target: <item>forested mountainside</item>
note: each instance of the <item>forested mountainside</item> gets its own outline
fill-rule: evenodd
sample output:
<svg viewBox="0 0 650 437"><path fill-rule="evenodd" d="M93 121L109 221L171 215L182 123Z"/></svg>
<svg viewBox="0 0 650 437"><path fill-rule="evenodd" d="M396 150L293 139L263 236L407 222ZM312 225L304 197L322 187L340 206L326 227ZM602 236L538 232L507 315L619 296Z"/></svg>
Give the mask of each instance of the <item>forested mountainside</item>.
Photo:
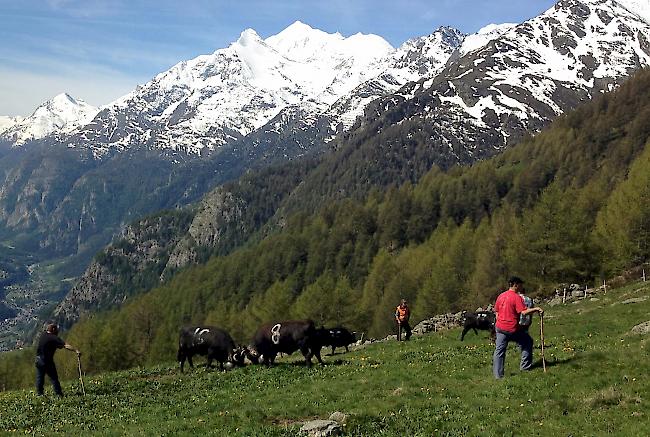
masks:
<svg viewBox="0 0 650 437"><path fill-rule="evenodd" d="M246 342L259 323L275 318L309 317L324 325L343 324L377 337L386 333L392 327L391 309L402 296L413 302L413 318L418 320L436 313L484 304L492 299L510 273L525 277L530 292L544 292L550 286L566 282L600 283L602 278L647 261L650 255L648 233L650 206L650 72L643 70L619 89L557 119L552 127L495 157L468 167L455 167L445 172L435 167L418 182L371 193L363 202L348 199L323 203L317 210L303 210L288 217L282 230L225 256L213 256L205 264L183 270L162 286L127 301L119 310L90 315L73 326L67 339L89 352L90 369L114 369L167 359L175 353L177 330L183 324L212 323L228 329L238 341Z"/></svg>

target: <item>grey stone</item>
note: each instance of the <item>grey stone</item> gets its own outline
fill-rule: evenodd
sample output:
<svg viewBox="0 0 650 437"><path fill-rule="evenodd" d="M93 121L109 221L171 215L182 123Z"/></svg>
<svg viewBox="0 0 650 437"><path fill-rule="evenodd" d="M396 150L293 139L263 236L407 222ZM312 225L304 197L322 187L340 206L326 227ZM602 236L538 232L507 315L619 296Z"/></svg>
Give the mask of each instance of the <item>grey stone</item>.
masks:
<svg viewBox="0 0 650 437"><path fill-rule="evenodd" d="M650 321L649 321L642 323L633 327L630 333L644 335L650 333Z"/></svg>
<svg viewBox="0 0 650 437"><path fill-rule="evenodd" d="M333 420L320 420L314 420L306 423L301 427L300 431L306 433L311 437L320 437L335 436L340 435L342 430L340 424Z"/></svg>
<svg viewBox="0 0 650 437"><path fill-rule="evenodd" d="M345 424L348 416L342 412L336 411L330 415L329 420L331 420L339 423L340 424Z"/></svg>
<svg viewBox="0 0 650 437"><path fill-rule="evenodd" d="M647 296L642 296L644 297L632 298L628 299L621 302L623 304L630 304L643 302L647 300Z"/></svg>

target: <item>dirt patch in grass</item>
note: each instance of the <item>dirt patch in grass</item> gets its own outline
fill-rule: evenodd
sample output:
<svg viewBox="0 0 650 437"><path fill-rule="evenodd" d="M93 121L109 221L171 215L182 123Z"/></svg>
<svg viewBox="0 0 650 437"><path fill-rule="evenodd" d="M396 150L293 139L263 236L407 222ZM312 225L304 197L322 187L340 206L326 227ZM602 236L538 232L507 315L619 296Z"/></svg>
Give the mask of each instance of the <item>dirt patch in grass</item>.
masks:
<svg viewBox="0 0 650 437"><path fill-rule="evenodd" d="M586 404L593 408L606 408L618 406L633 405L637 405L641 403L641 399L638 397L633 397L628 395L615 387L610 387L599 391L585 399Z"/></svg>
<svg viewBox="0 0 650 437"><path fill-rule="evenodd" d="M310 417L299 418L293 419L295 418L277 417L270 417L265 420L270 424L276 426L285 427L300 426L307 422L320 419L319 417L315 416L308 416Z"/></svg>

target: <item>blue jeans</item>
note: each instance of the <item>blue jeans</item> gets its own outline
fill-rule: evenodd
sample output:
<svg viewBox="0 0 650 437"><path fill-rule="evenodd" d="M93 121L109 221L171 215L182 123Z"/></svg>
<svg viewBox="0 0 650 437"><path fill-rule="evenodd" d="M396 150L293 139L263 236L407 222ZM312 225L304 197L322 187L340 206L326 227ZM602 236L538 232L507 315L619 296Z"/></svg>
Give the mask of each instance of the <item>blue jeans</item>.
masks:
<svg viewBox="0 0 650 437"><path fill-rule="evenodd" d="M526 330L520 330L513 333L510 333L496 329L496 345L493 357L493 371L494 377L498 379L503 378L504 374L505 357L509 341L513 341L518 344L521 351L521 355L520 370L529 370L532 365L532 358L533 340Z"/></svg>

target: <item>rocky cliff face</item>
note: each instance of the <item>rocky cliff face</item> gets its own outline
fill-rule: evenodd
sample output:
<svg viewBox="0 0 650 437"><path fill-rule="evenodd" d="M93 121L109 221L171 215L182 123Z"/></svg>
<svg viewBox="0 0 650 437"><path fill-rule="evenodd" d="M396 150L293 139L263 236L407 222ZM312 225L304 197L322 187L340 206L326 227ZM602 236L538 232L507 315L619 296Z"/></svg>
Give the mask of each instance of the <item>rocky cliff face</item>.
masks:
<svg viewBox="0 0 650 437"><path fill-rule="evenodd" d="M170 252L179 242L187 230L193 214L192 209L176 211L146 218L125 228L115 242L95 257L82 276L54 311L54 318L64 326L68 326L90 311L100 308L106 309L120 304L139 291L159 284L161 280L160 276L166 264Z"/></svg>
<svg viewBox="0 0 650 437"><path fill-rule="evenodd" d="M72 289L54 311L54 317L67 327L86 313L119 305L130 296L159 284L174 275L179 269L198 262L204 262L212 254L225 254L239 246L262 227L283 200L318 162L307 159L297 163L275 166L256 172L251 172L235 182L218 187L207 194L198 205L165 212L135 222L114 238L113 242L96 256Z"/></svg>

